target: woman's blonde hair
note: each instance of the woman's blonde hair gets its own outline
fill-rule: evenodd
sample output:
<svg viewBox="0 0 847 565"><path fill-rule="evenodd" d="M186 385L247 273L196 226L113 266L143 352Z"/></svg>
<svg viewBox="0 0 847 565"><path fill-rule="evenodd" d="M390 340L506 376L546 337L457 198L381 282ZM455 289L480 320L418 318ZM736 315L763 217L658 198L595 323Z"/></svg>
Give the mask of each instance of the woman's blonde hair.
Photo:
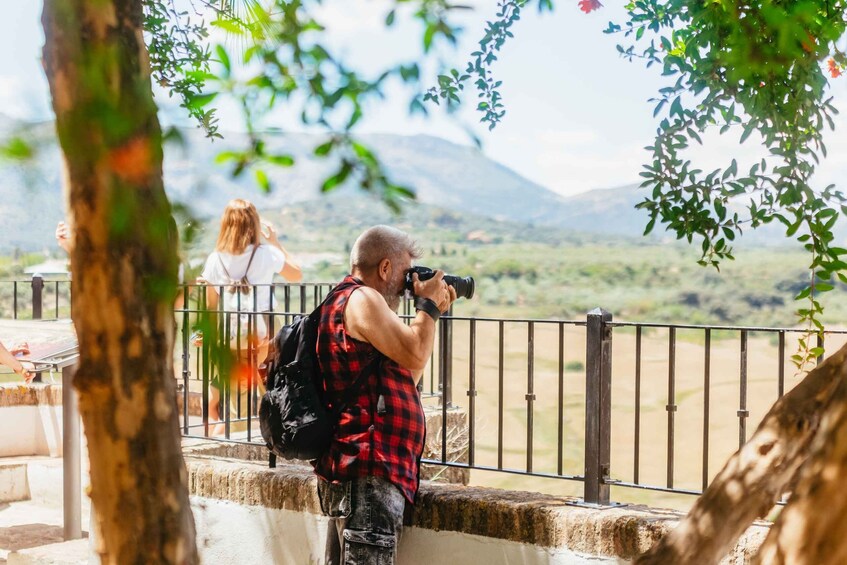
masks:
<svg viewBox="0 0 847 565"><path fill-rule="evenodd" d="M242 199L234 199L229 202L223 213L221 221L220 230L216 245L216 251L224 252L234 255L242 254L248 245L258 246L260 242L261 226L260 217L254 205L249 201Z"/></svg>

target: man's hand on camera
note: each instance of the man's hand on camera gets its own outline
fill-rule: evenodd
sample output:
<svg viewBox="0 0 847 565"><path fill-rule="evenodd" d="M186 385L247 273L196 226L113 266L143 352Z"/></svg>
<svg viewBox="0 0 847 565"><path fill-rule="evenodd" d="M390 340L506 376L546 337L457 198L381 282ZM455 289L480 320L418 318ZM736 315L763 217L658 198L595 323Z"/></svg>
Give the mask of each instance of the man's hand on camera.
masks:
<svg viewBox="0 0 847 565"><path fill-rule="evenodd" d="M419 297L423 298L427 298L435 302L440 312L446 312L450 307L457 297L456 291L453 287L449 286L443 281L444 273L442 270L436 270L433 277L425 281L420 281L417 273L413 273L412 277L414 285L414 294Z"/></svg>

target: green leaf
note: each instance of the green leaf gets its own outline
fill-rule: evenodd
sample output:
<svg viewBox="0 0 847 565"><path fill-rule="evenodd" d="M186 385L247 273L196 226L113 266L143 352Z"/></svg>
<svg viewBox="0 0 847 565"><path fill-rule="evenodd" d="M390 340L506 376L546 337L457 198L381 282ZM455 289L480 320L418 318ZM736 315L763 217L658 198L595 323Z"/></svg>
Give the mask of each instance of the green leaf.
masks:
<svg viewBox="0 0 847 565"><path fill-rule="evenodd" d="M25 161L31 159L35 156L35 151L32 145L20 137L13 137L0 147L0 156L12 160Z"/></svg>
<svg viewBox="0 0 847 565"><path fill-rule="evenodd" d="M390 10L385 19L385 24L387 27L391 27L394 23L395 19L395 10L393 9L391 10Z"/></svg>
<svg viewBox="0 0 847 565"><path fill-rule="evenodd" d="M318 146L314 150L314 154L317 156L327 156L331 151L335 145L334 141L330 140Z"/></svg>
<svg viewBox="0 0 847 565"><path fill-rule="evenodd" d="M236 160L243 158L243 153L230 151L224 151L216 154L215 160L216 164L221 164L225 163L229 161Z"/></svg>
<svg viewBox="0 0 847 565"><path fill-rule="evenodd" d="M289 167L294 165L295 161L293 157L289 155L270 155L265 157L265 160L270 163L278 166Z"/></svg>
<svg viewBox="0 0 847 565"><path fill-rule="evenodd" d="M322 192L328 192L343 184L352 170L352 165L345 161L337 173L325 180L321 188Z"/></svg>
<svg viewBox="0 0 847 565"><path fill-rule="evenodd" d="M260 169L256 169L255 174L256 180L258 185L263 192L267 193L271 191L271 187L269 179L264 171Z"/></svg>
<svg viewBox="0 0 847 565"><path fill-rule="evenodd" d="M199 109L204 107L213 101L217 97L218 93L213 91L212 93L200 94L194 96L190 99L189 103L192 108Z"/></svg>
<svg viewBox="0 0 847 565"><path fill-rule="evenodd" d="M228 77L231 72L231 64L230 59L224 47L220 45L216 45L216 51L219 61L225 70L226 71L225 76Z"/></svg>
<svg viewBox="0 0 847 565"><path fill-rule="evenodd" d="M424 35L423 40L424 52L428 53L431 47L433 40L435 32L436 34L437 29L435 24L429 24L426 29Z"/></svg>

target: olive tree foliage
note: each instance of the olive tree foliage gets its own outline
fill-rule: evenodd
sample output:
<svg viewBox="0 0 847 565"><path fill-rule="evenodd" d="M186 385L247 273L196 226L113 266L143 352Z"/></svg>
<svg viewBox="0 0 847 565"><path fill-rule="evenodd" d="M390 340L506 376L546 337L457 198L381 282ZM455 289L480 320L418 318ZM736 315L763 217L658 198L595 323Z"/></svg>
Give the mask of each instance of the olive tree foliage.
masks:
<svg viewBox="0 0 847 565"><path fill-rule="evenodd" d="M660 223L679 238L701 244L700 264L718 268L722 260L733 259L733 243L743 231L776 221L784 224L786 236L800 242L810 254L808 285L795 297L802 302L797 315L809 331L793 361L801 368L823 352L812 344L811 334L823 332L821 295L840 281L847 284L847 249L834 245L834 227L841 214L847 213L847 196L833 185L818 188L812 181L817 166L827 153L823 132L834 127L835 108L828 90L828 80L838 80L847 62L844 43L847 20L847 2L835 0L754 0L739 2L680 0L637 0L626 3L627 21L609 23L605 33L623 36L617 48L622 57L659 69L668 82L656 93L654 115L659 121L654 142L646 148L651 154L641 173L647 196L636 206L650 213L645 235ZM439 84L425 94L428 99L456 105L466 84L473 82L480 98L477 108L492 130L506 113L490 68L530 0L502 1L464 72L456 69L439 77ZM742 143L753 137L761 140L763 155L753 163L741 164L735 159L715 170L704 170L685 152L691 144L704 144L704 134L713 131L734 137ZM585 13L603 7L597 0L583 0L578 4ZM552 9L551 0L538 0L539 10Z"/></svg>

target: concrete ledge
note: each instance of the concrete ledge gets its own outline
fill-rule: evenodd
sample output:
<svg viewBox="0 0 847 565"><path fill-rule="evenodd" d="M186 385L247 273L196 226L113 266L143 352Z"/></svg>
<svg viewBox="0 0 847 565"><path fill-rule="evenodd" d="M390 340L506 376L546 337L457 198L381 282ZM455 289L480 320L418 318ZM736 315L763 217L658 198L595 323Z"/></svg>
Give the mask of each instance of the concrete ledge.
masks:
<svg viewBox="0 0 847 565"><path fill-rule="evenodd" d="M0 386L0 408L17 406L62 405L62 389L61 385L44 384L36 383L31 384L13 383L2 383Z"/></svg>
<svg viewBox="0 0 847 565"><path fill-rule="evenodd" d="M438 532L454 532L489 540L564 551L568 554L611 560L628 560L647 549L658 539L676 525L682 514L677 512L652 510L642 505L608 509L590 509L568 505L574 500L535 493L422 482L411 525L417 528ZM320 514L316 491L316 478L308 467L282 463L275 470L256 463L187 454L190 492L193 496L248 506L258 506L316 515ZM752 526L723 563L746 563L769 531L767 525L761 523ZM583 562L553 560L552 562Z"/></svg>

